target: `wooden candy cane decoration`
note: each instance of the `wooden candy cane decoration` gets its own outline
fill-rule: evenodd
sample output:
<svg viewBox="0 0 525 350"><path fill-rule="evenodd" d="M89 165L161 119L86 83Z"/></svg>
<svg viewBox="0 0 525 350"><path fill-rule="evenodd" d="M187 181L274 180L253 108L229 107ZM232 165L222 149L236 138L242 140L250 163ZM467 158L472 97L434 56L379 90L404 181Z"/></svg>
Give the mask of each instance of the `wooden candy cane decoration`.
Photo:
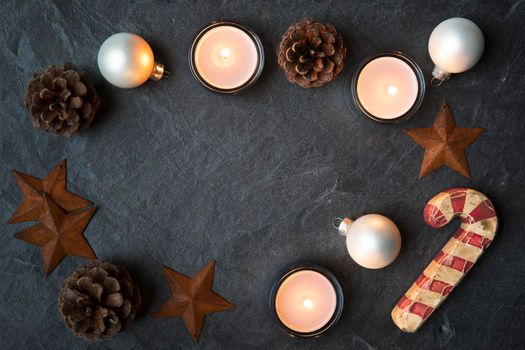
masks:
<svg viewBox="0 0 525 350"><path fill-rule="evenodd" d="M394 307L391 314L393 321L403 332L415 332L422 326L425 321L441 304L458 284L491 243L496 233L498 223L494 208L490 201L483 193L467 188L455 188L439 193L428 202L424 210L424 219L428 225L439 228L444 226L457 216L461 217L461 226Z"/></svg>

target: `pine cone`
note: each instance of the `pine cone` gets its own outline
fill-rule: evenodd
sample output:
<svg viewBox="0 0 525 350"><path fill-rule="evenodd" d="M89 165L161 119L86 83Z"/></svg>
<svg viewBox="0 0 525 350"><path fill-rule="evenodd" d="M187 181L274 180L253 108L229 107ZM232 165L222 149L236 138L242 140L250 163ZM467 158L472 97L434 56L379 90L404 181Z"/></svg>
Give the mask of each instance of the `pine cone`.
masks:
<svg viewBox="0 0 525 350"><path fill-rule="evenodd" d="M128 271L122 266L116 266L110 263L98 261L93 261L88 266L82 267L72 272L62 283L59 294L59 309L66 324L76 335L89 340L99 340L113 337L133 320L140 305L141 299L139 290L133 283Z"/></svg>
<svg viewBox="0 0 525 350"><path fill-rule="evenodd" d="M53 65L44 70L34 73L27 90L25 98L25 104L31 115L33 125L47 131L69 137L77 131L85 129L89 127L100 104L100 100L87 73L81 70L77 70L72 64L67 63L63 65Z"/></svg>
<svg viewBox="0 0 525 350"><path fill-rule="evenodd" d="M279 46L278 57L278 62L280 66L285 73L288 80L292 83L296 83L304 88L319 87L333 80L343 70L343 61L346 55L346 47L340 34L338 34L334 26L330 23L322 24L311 18L308 18L291 26L283 36Z"/></svg>

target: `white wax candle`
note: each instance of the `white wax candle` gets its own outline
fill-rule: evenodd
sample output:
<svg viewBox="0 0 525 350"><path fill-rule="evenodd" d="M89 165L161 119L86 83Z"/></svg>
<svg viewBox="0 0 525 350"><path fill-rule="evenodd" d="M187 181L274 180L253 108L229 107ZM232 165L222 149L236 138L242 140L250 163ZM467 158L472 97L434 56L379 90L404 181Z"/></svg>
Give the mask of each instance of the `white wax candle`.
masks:
<svg viewBox="0 0 525 350"><path fill-rule="evenodd" d="M251 37L244 31L236 27L228 25L224 25L215 27L206 32L199 40L196 46L194 56L195 65L198 72L203 79L211 85L220 89L234 89L239 87L248 82L257 70L259 60L257 46Z"/></svg>
<svg viewBox="0 0 525 350"><path fill-rule="evenodd" d="M419 91L418 80L415 72L407 63L398 58L385 56L377 58L369 62L361 71L357 79L357 97L363 108L371 114L378 118L385 119L393 119L401 116L410 110L416 101Z"/></svg>
<svg viewBox="0 0 525 350"><path fill-rule="evenodd" d="M285 326L297 332L304 333L308 333L316 331L320 329L328 323L334 314L337 306L337 298L335 289L331 282L323 275L317 271L309 270L302 270L289 275L279 287L276 295L275 306L278 317Z"/></svg>

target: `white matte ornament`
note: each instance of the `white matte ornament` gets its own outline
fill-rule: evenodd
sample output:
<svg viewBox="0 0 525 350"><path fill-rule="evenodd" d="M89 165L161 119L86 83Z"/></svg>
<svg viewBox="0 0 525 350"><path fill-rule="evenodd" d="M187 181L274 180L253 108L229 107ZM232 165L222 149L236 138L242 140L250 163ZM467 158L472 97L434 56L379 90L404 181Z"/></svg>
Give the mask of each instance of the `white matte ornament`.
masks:
<svg viewBox="0 0 525 350"><path fill-rule="evenodd" d="M459 17L455 17L446 20L440 23L433 31L430 36L428 44L428 48L431 58L435 65L432 74L438 85L448 79L452 73L460 73L469 70L478 62L482 55L484 48L484 37L482 31L475 23L468 19Z"/></svg>
<svg viewBox="0 0 525 350"><path fill-rule="evenodd" d="M106 39L99 49L97 61L100 72L108 82L115 86L122 88L133 88L139 86L149 79L160 80L164 74L164 65L155 62L153 52L149 44L141 37L135 34L129 33L117 33Z"/></svg>
<svg viewBox="0 0 525 350"><path fill-rule="evenodd" d="M398 255L401 247L401 236L398 228L394 222L388 218L384 216L376 214L369 214L361 217L354 221L348 218L342 219L338 226L334 225L338 230L341 235L346 236L346 244L348 252L353 260L361 266L370 269L377 269L385 267L393 262Z"/></svg>

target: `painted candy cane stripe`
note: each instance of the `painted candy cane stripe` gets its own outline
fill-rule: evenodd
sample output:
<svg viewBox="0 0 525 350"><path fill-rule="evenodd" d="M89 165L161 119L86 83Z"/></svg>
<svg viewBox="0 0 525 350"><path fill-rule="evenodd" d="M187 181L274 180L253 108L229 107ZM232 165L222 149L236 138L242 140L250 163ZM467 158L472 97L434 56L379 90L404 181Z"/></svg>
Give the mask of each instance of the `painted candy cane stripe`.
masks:
<svg viewBox="0 0 525 350"><path fill-rule="evenodd" d="M463 210L465 205L466 195L466 190L464 191L451 191L453 192L444 191L449 195L452 207L452 215L456 214L460 214Z"/></svg>
<svg viewBox="0 0 525 350"><path fill-rule="evenodd" d="M449 255L460 257L473 263L478 259L481 254L482 254L483 250L469 244L463 243L455 238L451 238L445 245L442 249L443 252Z"/></svg>
<svg viewBox="0 0 525 350"><path fill-rule="evenodd" d="M420 288L433 291L442 295L448 295L452 290L454 286L443 281L433 279L429 277L422 273L415 282Z"/></svg>
<svg viewBox="0 0 525 350"><path fill-rule="evenodd" d="M472 224L462 223L460 226L463 230L476 233L477 234L491 240L493 239L496 231L497 223L497 217L491 217L493 218L484 219Z"/></svg>
<svg viewBox="0 0 525 350"><path fill-rule="evenodd" d="M444 225L451 220L454 216L454 212L453 212L451 203L446 203L450 201L448 198L444 198L442 205L442 208L432 205L426 205L424 212L424 217L432 222L427 221L428 224L435 227L440 227Z"/></svg>
<svg viewBox="0 0 525 350"><path fill-rule="evenodd" d="M470 269L472 267L473 263L465 259L454 256L446 253L441 250L434 259L434 261L441 265L449 267L463 273L467 273Z"/></svg>
<svg viewBox="0 0 525 350"><path fill-rule="evenodd" d="M468 223L471 224L486 219L491 218L495 216L495 212L491 202L488 199L477 206L472 210L468 216Z"/></svg>
<svg viewBox="0 0 525 350"><path fill-rule="evenodd" d="M427 289L420 288L417 284L413 284L409 290L405 294L405 298L412 300L412 302L428 306L434 309L439 306L438 301L439 303L439 295L441 294ZM406 295L411 295L412 297L411 299ZM399 302L397 306L400 306Z"/></svg>
<svg viewBox="0 0 525 350"><path fill-rule="evenodd" d="M497 218L493 205L485 195L472 189L460 188L458 189L450 189L440 193L430 200L424 210L424 218L428 225L439 228L447 224L456 216L461 217L462 223L453 236L430 263L406 293L401 298L392 311L392 318L395 324L402 330L408 332L416 332L431 314L446 298L462 279L491 243L497 231Z"/></svg>
<svg viewBox="0 0 525 350"><path fill-rule="evenodd" d="M416 315L422 318L422 319L426 319L432 313L434 309L429 306L412 300L405 296L403 296L399 302L398 307L402 310Z"/></svg>
<svg viewBox="0 0 525 350"><path fill-rule="evenodd" d="M461 242L471 245L480 249L484 250L491 244L492 240L484 237L474 232L466 231L461 227L454 235L454 237Z"/></svg>
<svg viewBox="0 0 525 350"><path fill-rule="evenodd" d="M393 310L392 312L393 316L395 314L397 319L401 322L406 325L406 329L403 330L406 332L413 332L417 330L416 326L421 322L421 316L412 313L404 310L399 307L396 305Z"/></svg>
<svg viewBox="0 0 525 350"><path fill-rule="evenodd" d="M423 273L427 276L431 277L431 278L439 280L454 286L460 281L463 276L463 273L455 269L453 269L447 266L442 265L432 260L430 264L426 267Z"/></svg>

